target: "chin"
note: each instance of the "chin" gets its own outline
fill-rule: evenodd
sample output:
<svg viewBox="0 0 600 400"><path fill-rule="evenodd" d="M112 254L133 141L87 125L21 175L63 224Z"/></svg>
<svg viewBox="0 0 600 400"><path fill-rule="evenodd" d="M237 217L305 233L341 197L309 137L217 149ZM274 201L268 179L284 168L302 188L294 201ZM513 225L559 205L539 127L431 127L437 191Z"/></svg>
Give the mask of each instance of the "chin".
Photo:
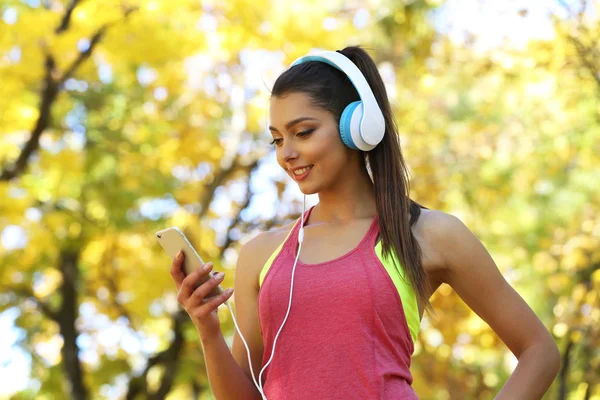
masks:
<svg viewBox="0 0 600 400"><path fill-rule="evenodd" d="M303 194L306 195L310 195L318 193L318 190L315 190L311 188L302 188L301 184L300 186L299 184L298 187Z"/></svg>

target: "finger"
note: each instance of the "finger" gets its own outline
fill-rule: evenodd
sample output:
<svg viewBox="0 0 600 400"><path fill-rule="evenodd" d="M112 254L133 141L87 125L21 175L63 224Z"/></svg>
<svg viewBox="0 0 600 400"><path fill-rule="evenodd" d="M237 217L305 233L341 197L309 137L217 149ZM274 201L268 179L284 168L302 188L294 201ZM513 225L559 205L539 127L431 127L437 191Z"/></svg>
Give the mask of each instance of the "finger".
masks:
<svg viewBox="0 0 600 400"><path fill-rule="evenodd" d="M170 269L170 273L172 277L176 284L177 290L180 290L181 284L185 277L185 274L182 269L182 265L184 257L182 250L172 261Z"/></svg>
<svg viewBox="0 0 600 400"><path fill-rule="evenodd" d="M213 311L217 309L220 305L224 303L230 298L233 293L233 288L229 288L221 294L210 298L205 300L204 304L197 308L195 313L194 313L197 318L201 318L209 314Z"/></svg>
<svg viewBox="0 0 600 400"><path fill-rule="evenodd" d="M209 274L212 269L213 265L210 261L202 267L198 268L186 277L184 279L181 286L180 295L182 299L186 299L190 297L198 283L204 277Z"/></svg>
<svg viewBox="0 0 600 400"><path fill-rule="evenodd" d="M188 307L195 307L204 303L209 299L205 298L210 294L212 290L216 287L223 281L224 277L224 273L219 272L212 275L212 277L208 281L196 288L192 294L188 303Z"/></svg>

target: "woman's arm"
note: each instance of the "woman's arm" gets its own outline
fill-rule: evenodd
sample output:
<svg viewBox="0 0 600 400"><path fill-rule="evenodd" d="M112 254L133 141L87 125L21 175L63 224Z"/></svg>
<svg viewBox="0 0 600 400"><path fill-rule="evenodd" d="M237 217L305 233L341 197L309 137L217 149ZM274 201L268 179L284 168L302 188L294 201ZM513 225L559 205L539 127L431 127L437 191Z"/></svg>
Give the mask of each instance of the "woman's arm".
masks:
<svg viewBox="0 0 600 400"><path fill-rule="evenodd" d="M551 335L529 306L504 278L484 246L458 218L442 212L436 212L436 228L433 234L436 246L442 255L445 264L441 276L443 281L451 286L470 308L487 323L507 346L519 361L517 367L497 396L497 400L518 400L541 399L557 375L560 365L560 353Z"/></svg>

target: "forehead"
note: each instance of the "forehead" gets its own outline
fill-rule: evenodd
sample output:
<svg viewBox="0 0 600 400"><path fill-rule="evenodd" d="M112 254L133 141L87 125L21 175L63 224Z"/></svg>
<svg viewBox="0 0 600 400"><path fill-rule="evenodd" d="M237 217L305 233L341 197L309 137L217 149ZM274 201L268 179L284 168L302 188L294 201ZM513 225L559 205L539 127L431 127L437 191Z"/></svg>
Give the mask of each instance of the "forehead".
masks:
<svg viewBox="0 0 600 400"><path fill-rule="evenodd" d="M324 110L313 105L309 96L304 93L291 93L281 97L275 96L271 97L270 104L270 116L271 120L286 120L302 114L302 116L317 115L323 113Z"/></svg>

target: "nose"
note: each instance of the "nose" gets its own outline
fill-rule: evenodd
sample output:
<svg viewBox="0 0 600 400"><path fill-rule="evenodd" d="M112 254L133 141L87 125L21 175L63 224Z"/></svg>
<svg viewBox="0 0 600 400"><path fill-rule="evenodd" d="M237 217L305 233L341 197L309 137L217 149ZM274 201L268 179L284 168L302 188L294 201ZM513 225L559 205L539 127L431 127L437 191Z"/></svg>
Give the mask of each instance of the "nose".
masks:
<svg viewBox="0 0 600 400"><path fill-rule="evenodd" d="M284 141L280 148L280 153L283 160L287 163L298 158L298 152L291 140L287 140L289 141Z"/></svg>

